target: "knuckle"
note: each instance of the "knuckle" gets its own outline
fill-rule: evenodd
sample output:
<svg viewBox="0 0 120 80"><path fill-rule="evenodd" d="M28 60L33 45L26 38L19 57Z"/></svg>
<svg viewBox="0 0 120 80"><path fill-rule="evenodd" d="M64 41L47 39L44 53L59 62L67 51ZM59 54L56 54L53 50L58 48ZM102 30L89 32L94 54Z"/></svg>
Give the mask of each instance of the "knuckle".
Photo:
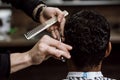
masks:
<svg viewBox="0 0 120 80"><path fill-rule="evenodd" d="M58 51L57 50L56 57L58 57L58 59L61 55L62 54Z"/></svg>
<svg viewBox="0 0 120 80"><path fill-rule="evenodd" d="M60 41L59 41L55 43L57 44L56 45L59 47L63 46L62 45Z"/></svg>
<svg viewBox="0 0 120 80"><path fill-rule="evenodd" d="M43 39L47 39L48 37L48 35L44 35L43 38Z"/></svg>
<svg viewBox="0 0 120 80"><path fill-rule="evenodd" d="M56 10L59 10L59 8L55 7Z"/></svg>
<svg viewBox="0 0 120 80"><path fill-rule="evenodd" d="M47 48L44 43L40 43L38 46L40 51L44 52L48 49Z"/></svg>
<svg viewBox="0 0 120 80"><path fill-rule="evenodd" d="M41 38L40 42L44 42L49 39L49 36L47 35L45 35Z"/></svg>

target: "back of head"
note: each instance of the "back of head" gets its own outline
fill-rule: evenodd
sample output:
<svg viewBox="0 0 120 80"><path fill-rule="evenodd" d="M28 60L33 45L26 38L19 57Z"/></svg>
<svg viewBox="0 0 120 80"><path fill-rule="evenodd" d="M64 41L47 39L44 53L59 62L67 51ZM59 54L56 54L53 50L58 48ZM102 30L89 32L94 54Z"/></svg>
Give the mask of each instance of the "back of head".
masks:
<svg viewBox="0 0 120 80"><path fill-rule="evenodd" d="M89 66L91 67L99 65L100 61L104 59L106 49L108 46L109 41L110 37L110 29L109 24L105 18L101 15L93 11L83 10L79 12L70 17L66 22L64 31L65 39L65 43L66 43L72 46L73 48L74 49L70 51L72 57L71 58L76 66L80 68L89 67Z"/></svg>

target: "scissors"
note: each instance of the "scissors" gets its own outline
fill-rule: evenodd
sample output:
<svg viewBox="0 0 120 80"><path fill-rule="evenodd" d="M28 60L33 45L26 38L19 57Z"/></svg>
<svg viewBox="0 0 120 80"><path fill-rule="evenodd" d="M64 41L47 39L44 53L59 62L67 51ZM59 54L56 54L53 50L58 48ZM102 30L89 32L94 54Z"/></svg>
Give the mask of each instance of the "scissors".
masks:
<svg viewBox="0 0 120 80"><path fill-rule="evenodd" d="M27 38L25 39L29 39L28 40L34 37L45 30L50 27L57 22L57 17L54 17L50 19L44 23L38 26L25 34L23 35ZM65 9L63 12L65 17L66 15L67 17L68 13ZM59 41L62 42L62 37L61 32L59 32L60 36L60 37ZM66 61L64 57L59 58L63 61L61 62L65 62Z"/></svg>
<svg viewBox="0 0 120 80"><path fill-rule="evenodd" d="M66 62L66 60L62 55L60 58L62 62ZM59 41L62 42L62 35L60 31L59 32L60 36Z"/></svg>

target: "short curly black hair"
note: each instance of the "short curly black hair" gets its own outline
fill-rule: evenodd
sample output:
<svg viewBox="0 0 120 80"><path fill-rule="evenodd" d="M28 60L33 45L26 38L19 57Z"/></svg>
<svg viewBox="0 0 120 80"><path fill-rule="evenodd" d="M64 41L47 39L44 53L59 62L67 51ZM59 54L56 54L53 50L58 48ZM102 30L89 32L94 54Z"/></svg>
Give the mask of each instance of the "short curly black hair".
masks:
<svg viewBox="0 0 120 80"><path fill-rule="evenodd" d="M106 49L107 49L110 38L110 27L108 22L105 17L100 14L97 13L97 12L89 10L81 10L81 11L69 17L69 18L66 22L64 30L65 39L65 43L66 43L72 46L73 48L74 49L70 51L72 58L71 58L77 67L83 68L87 66L91 66L91 67L99 65L100 61L104 58Z"/></svg>

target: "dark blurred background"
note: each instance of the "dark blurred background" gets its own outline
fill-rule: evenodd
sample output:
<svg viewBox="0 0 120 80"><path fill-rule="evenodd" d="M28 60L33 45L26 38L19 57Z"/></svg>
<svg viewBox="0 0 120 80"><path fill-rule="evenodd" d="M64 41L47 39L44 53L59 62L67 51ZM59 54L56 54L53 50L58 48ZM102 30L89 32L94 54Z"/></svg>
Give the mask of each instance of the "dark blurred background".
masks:
<svg viewBox="0 0 120 80"><path fill-rule="evenodd" d="M74 13L77 12L82 9L89 9L94 10L98 12L106 17L110 23L111 27L111 37L112 47L112 51L109 57L106 59L104 61L102 70L104 75L109 77L114 78L118 80L120 79L120 42L120 1L114 0L101 0L95 1L87 0L89 1L81 0L45 0L47 5L50 6L52 6L60 8L62 10L66 10L69 12L69 16L68 17ZM0 2L0 11L11 11L11 13L7 19L9 22L7 28L4 29L2 21L4 19L0 18L0 30L2 33L0 32L0 48L6 48L10 50L10 52L23 52L32 48L33 46L44 33L29 41L25 39L24 34L25 33L33 28L38 25L40 24L35 22L34 21L21 11L14 8L9 5L4 4ZM42 63L41 65L33 66L30 67L14 73L10 76L11 80L61 80L66 77L67 73L67 68L66 63L50 58L50 59Z"/></svg>

